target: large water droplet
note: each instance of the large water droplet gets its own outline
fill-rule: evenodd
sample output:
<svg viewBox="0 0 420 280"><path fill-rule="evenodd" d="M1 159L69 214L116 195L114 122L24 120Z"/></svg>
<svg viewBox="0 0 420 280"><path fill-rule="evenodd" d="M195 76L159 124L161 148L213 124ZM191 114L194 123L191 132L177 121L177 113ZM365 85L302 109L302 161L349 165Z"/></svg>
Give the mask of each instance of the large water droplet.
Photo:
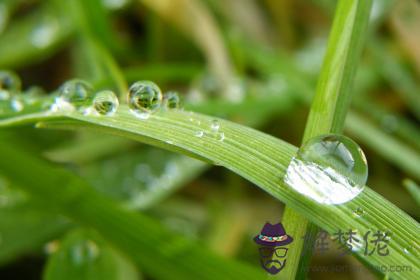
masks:
<svg viewBox="0 0 420 280"><path fill-rule="evenodd" d="M343 136L330 134L312 138L299 149L297 154L289 164L285 178L285 183L297 191L320 203L329 204L340 204L351 200L360 194L363 190L367 179L368 171L366 159L360 147L353 141L347 137Z"/></svg>
<svg viewBox="0 0 420 280"><path fill-rule="evenodd" d="M17 93L20 92L21 88L21 82L19 77L14 73L10 71L0 71L0 100L8 100L12 95Z"/></svg>
<svg viewBox="0 0 420 280"><path fill-rule="evenodd" d="M154 83L150 81L140 81L133 84L129 89L128 99L128 103L129 107L134 114L140 118L144 119L148 118L150 114L157 110L161 106L162 100L162 94L160 88Z"/></svg>
<svg viewBox="0 0 420 280"><path fill-rule="evenodd" d="M56 112L70 112L77 108L87 105L89 100L93 94L93 90L90 84L82 80L71 80L64 83L59 89L59 93L55 100L54 104L51 107L51 111Z"/></svg>
<svg viewBox="0 0 420 280"><path fill-rule="evenodd" d="M101 114L102 115L107 115L109 116L115 114L118 108L119 104L119 102L117 96L112 91L108 90L97 92L93 100L93 107L97 113Z"/></svg>
<svg viewBox="0 0 420 280"><path fill-rule="evenodd" d="M172 91L168 91L170 92L165 93L163 97L164 103L166 108L171 109L176 109L180 108L180 98L177 92Z"/></svg>

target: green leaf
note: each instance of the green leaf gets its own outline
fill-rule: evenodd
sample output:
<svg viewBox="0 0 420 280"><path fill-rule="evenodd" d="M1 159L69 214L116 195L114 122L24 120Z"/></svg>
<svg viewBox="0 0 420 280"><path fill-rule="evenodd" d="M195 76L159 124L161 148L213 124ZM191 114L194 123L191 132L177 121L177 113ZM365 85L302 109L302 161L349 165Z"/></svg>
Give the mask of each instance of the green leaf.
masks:
<svg viewBox="0 0 420 280"><path fill-rule="evenodd" d="M151 147L142 147L141 149L110 158L106 159L99 163L93 163L86 166L82 167L82 175L98 190L122 201L127 207L144 209L156 204L173 193L186 183L195 178L205 170L209 166L202 162L187 157Z"/></svg>
<svg viewBox="0 0 420 280"><path fill-rule="evenodd" d="M169 231L158 222L141 213L126 209L113 200L100 194L90 187L85 181L62 168L54 167L3 140L0 146L0 153L9 159L8 163L0 162L0 170L26 190L43 202L46 209L65 215L79 223L94 229L109 242L123 251L135 261L146 274L158 279L231 279L235 277L252 280L257 279L264 279L261 270L248 265L218 257L194 240L188 239ZM21 168L23 162L26 168L25 176L21 176Z"/></svg>
<svg viewBox="0 0 420 280"><path fill-rule="evenodd" d="M367 27L372 1L361 0L359 1L349 1L341 0L338 4L335 14L333 26L329 39L327 51L325 55L321 72L317 85L316 93L313 99L303 139L304 142L315 136L330 133L342 133L344 124L351 98L351 92L353 79L355 75L366 33ZM281 275L282 279L291 279L296 277L300 278L305 277L310 262L311 252L302 257L301 254L304 244L304 240L300 239L294 243L295 250L291 252L292 263L299 263L298 267L287 267L284 274ZM286 207L283 219L283 223L289 230L293 234L299 236L305 236L307 231L311 234L316 234L316 227L312 224L300 214ZM312 244L308 244L312 248Z"/></svg>
<svg viewBox="0 0 420 280"><path fill-rule="evenodd" d="M59 242L59 249L50 256L44 272L44 279L47 280L72 280L76 279L85 280L124 280L139 279L138 273L134 265L124 256L109 245L99 236L93 232L81 229L70 231L63 240Z"/></svg>
<svg viewBox="0 0 420 280"><path fill-rule="evenodd" d="M46 211L41 210L40 206L29 198L25 193L10 186L0 177L0 264L6 263L26 253L40 249L44 243L60 234L69 227L69 223L64 219Z"/></svg>
<svg viewBox="0 0 420 280"><path fill-rule="evenodd" d="M409 179L405 179L403 182L403 184L416 202L419 207L420 205L420 187L413 181Z"/></svg>
<svg viewBox="0 0 420 280"><path fill-rule="evenodd" d="M377 255L364 256L362 251L356 252L362 260L373 266L384 265L411 265L414 271L391 274L396 279L409 279L415 275L415 271L419 266L419 260L412 255L406 254L402 250L416 238L419 224L391 203L367 187L358 197L343 205L321 205L291 189L283 181L286 169L297 148L281 140L253 129L220 119L218 119L220 126L219 132L225 133L223 142L211 131L211 124L216 118L181 110L163 110L152 115L146 120L137 119L129 110L126 105L122 105L113 117L84 116L76 112L66 116L43 113L20 116L0 121L0 126L5 126L37 122L43 122L43 126L67 128L82 128L105 132L130 138L170 150L195 156L225 167L244 177L306 217L312 222L331 233L338 230L351 228L363 233L373 229L386 229L392 232L393 236L389 246L391 253L385 258ZM114 227L120 227L120 224L116 225L119 213L111 214L109 209L96 205L83 205L83 207L72 207L72 215L92 219L94 224L99 227L100 219L94 220L93 216L98 215L103 219L104 211L113 218L111 222ZM33 182L21 176L19 168L10 165L0 163L0 167L12 177L21 181L21 185L29 185ZM43 185L28 186L27 189L33 188L41 195L45 191L47 196L51 195L49 189L43 190ZM355 218L352 212L361 206L367 214L362 218ZM0 152L6 156L10 153L4 145L0 145ZM131 242L123 242L125 249L130 250ZM57 203L68 196L63 190L62 198L57 199ZM119 238L117 233L112 233L113 238ZM197 136L200 131L204 133L202 137ZM101 230L106 231L106 227L101 225Z"/></svg>

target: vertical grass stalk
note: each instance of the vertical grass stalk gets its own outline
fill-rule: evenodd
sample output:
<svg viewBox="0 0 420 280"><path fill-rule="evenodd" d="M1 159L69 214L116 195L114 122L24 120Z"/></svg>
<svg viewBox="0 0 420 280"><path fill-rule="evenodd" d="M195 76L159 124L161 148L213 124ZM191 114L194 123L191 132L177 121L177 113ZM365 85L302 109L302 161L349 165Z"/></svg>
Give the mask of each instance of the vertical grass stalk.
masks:
<svg viewBox="0 0 420 280"><path fill-rule="evenodd" d="M341 133L351 98L352 83L366 34L372 0L340 0L336 9L331 33L329 39L326 53L317 86L316 92L311 107L303 138L303 142L315 136L328 133ZM288 256L289 264L280 275L280 279L304 279L310 261L314 238L302 238L303 236L316 236L316 226L310 223L302 215L287 207L282 220L285 227L295 239ZM306 250L306 255L301 255L304 245Z"/></svg>

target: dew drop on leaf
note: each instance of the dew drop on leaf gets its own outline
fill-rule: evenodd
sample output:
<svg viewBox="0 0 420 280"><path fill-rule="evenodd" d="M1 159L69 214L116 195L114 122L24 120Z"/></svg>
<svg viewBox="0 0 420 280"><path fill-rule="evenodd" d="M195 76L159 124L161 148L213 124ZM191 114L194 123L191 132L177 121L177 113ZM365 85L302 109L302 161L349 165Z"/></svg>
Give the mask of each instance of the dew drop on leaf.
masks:
<svg viewBox="0 0 420 280"><path fill-rule="evenodd" d="M220 124L218 120L216 119L214 119L213 121L212 119L211 126L210 125L212 132L218 132L220 128Z"/></svg>
<svg viewBox="0 0 420 280"><path fill-rule="evenodd" d="M8 100L12 95L17 93L20 92L21 88L21 81L19 77L14 73L10 71L0 71L0 100Z"/></svg>
<svg viewBox="0 0 420 280"><path fill-rule="evenodd" d="M195 134L195 136L200 138L204 136L204 132L202 131L197 131Z"/></svg>
<svg viewBox="0 0 420 280"><path fill-rule="evenodd" d="M328 204L340 204L351 200L358 196L363 190L368 177L368 169L366 159L363 152L357 144L349 138L341 135L328 134L313 138L306 142L299 150L288 166L285 178L285 183L300 193L314 200L319 203Z"/></svg>
<svg viewBox="0 0 420 280"><path fill-rule="evenodd" d="M357 218L359 218L365 214L365 210L364 212L363 208L360 207L356 207L358 208L353 211L353 216Z"/></svg>
<svg viewBox="0 0 420 280"><path fill-rule="evenodd" d="M165 93L163 97L164 103L166 108L171 109L179 109L180 107L180 98L177 92L173 91L168 91L170 92Z"/></svg>
<svg viewBox="0 0 420 280"><path fill-rule="evenodd" d="M109 116L114 115L118 108L119 104L118 98L117 97L113 91L108 90L104 90L95 94L93 101L93 107L97 113L101 115L105 115Z"/></svg>
<svg viewBox="0 0 420 280"><path fill-rule="evenodd" d="M95 260L99 255L99 249L96 243L90 240L84 240L74 245L71 249L71 256L72 260L75 265L81 266L90 262L95 261Z"/></svg>
<svg viewBox="0 0 420 280"><path fill-rule="evenodd" d="M154 112L161 107L162 101L162 94L160 88L154 83L150 81L140 81L131 85L129 89L128 98L128 105L132 112L138 117L144 119L146 119L151 115L149 114Z"/></svg>
<svg viewBox="0 0 420 280"><path fill-rule="evenodd" d="M76 79L65 82L59 89L58 95L55 99L55 103L51 106L50 110L54 112L70 112L83 106L86 106L93 94L93 90L90 84L85 81Z"/></svg>
<svg viewBox="0 0 420 280"><path fill-rule="evenodd" d="M19 112L23 110L24 109L24 105L22 101L18 98L15 97L10 100L10 106L13 112Z"/></svg>

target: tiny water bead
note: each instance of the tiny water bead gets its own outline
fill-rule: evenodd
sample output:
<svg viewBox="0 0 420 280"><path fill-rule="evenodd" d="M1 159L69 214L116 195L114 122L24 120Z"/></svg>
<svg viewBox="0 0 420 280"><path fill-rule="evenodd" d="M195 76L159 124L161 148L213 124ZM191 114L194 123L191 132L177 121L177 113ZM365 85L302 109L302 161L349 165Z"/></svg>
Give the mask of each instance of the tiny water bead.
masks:
<svg viewBox="0 0 420 280"><path fill-rule="evenodd" d="M180 98L177 92L173 91L168 91L170 92L165 93L163 97L164 103L166 108L171 109L179 109L180 107Z"/></svg>
<svg viewBox="0 0 420 280"><path fill-rule="evenodd" d="M219 128L220 128L220 124L218 120L214 119L216 120L212 120L211 125L211 130L214 132L218 132Z"/></svg>
<svg viewBox="0 0 420 280"><path fill-rule="evenodd" d="M357 219L358 218L362 217L365 213L366 212L362 209L364 208L358 207L356 207L358 208L353 211L353 217L354 215Z"/></svg>
<svg viewBox="0 0 420 280"><path fill-rule="evenodd" d="M330 134L316 137L309 140L298 150L297 154L291 161L287 169L285 178L284 179L285 183L300 193L320 203L327 204L341 204L349 201L353 199L361 193L367 180L368 170L366 159L363 152L360 148L354 141L347 137L339 135Z"/></svg>
<svg viewBox="0 0 420 280"><path fill-rule="evenodd" d="M118 98L117 97L113 91L108 90L104 90L95 94L95 96L93 100L93 107L97 113L101 115L105 115L109 116L115 114L118 108L119 104Z"/></svg>
<svg viewBox="0 0 420 280"><path fill-rule="evenodd" d="M135 83L129 88L128 101L128 105L132 112L140 118L147 119L151 113L157 110L161 106L162 100L162 94L160 88L154 83L150 81L140 81Z"/></svg>
<svg viewBox="0 0 420 280"><path fill-rule="evenodd" d="M202 130L195 132L195 136L199 138L203 137L204 135L204 131L200 131Z"/></svg>
<svg viewBox="0 0 420 280"><path fill-rule="evenodd" d="M21 88L21 82L19 77L14 73L10 71L0 71L0 100L7 100L14 94L20 92Z"/></svg>

